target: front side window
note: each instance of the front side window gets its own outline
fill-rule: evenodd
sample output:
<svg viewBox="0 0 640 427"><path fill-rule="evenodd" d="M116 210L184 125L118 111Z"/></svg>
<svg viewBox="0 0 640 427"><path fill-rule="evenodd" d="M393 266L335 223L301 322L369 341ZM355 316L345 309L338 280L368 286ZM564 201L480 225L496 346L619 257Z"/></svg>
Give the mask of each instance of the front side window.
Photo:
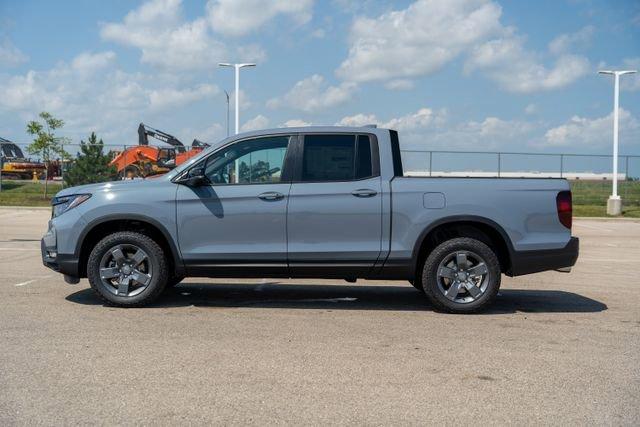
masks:
<svg viewBox="0 0 640 427"><path fill-rule="evenodd" d="M372 169L372 159L370 138L365 135L326 134L328 135L306 135L304 139L302 174L302 182L345 181L365 178L373 176Z"/></svg>
<svg viewBox="0 0 640 427"><path fill-rule="evenodd" d="M277 183L281 182L286 152L292 137L288 135L257 138L238 142L209 157L206 162L205 174L213 184L244 184Z"/></svg>

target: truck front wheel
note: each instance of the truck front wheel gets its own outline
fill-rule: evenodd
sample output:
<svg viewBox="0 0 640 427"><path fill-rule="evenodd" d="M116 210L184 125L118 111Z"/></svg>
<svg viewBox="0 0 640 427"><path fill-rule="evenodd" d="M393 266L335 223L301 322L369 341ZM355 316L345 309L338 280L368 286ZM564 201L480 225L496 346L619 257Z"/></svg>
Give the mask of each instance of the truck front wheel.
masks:
<svg viewBox="0 0 640 427"><path fill-rule="evenodd" d="M440 244L430 253L424 264L421 276L422 287L425 294L436 308L445 311L455 313L469 313L481 311L490 305L497 295L500 285L501 271L498 259L493 250L484 243L478 240L464 237L451 239Z"/></svg>
<svg viewBox="0 0 640 427"><path fill-rule="evenodd" d="M143 306L152 302L161 294L167 283L169 275L165 256L161 247L149 237L141 233L124 231L113 233L100 240L92 250L88 260L87 269L88 278L91 286L104 301L111 305L123 307Z"/></svg>

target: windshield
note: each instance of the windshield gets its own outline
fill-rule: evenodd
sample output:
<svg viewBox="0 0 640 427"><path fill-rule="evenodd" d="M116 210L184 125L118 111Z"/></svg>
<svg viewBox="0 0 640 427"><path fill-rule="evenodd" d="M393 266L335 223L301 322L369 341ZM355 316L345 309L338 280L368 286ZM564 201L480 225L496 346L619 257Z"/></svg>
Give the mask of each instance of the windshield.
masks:
<svg viewBox="0 0 640 427"><path fill-rule="evenodd" d="M22 152L18 146L14 144L2 144L1 147L3 156L9 158L24 158L24 156Z"/></svg>
<svg viewBox="0 0 640 427"><path fill-rule="evenodd" d="M210 153L216 150L233 138L232 137L228 137L218 142L213 144L212 144L190 159L173 169L168 173L162 176L168 177L168 179L172 179L186 169Z"/></svg>

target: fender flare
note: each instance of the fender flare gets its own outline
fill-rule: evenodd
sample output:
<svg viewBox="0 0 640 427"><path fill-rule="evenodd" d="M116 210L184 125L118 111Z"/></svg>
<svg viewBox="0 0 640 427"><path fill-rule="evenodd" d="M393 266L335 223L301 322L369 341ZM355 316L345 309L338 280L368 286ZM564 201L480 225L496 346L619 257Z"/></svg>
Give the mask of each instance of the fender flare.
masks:
<svg viewBox="0 0 640 427"><path fill-rule="evenodd" d="M515 252L512 242L509 236L502 226L490 219L485 217L473 215L453 215L451 216L443 217L431 223L423 229L415 243L412 253L412 272L417 268L418 256L421 248L425 240L431 231L440 226L450 224L462 222L474 222L483 224L492 228L499 233L506 245L508 252L509 258L513 259Z"/></svg>
<svg viewBox="0 0 640 427"><path fill-rule="evenodd" d="M181 275L184 271L184 265L178 248L174 240L164 225L155 219L145 215L124 213L119 213L102 216L88 223L81 232L75 248L74 255L80 261L82 247L88 234L98 226L107 222L121 220L139 221L147 223L158 229L168 243L177 273Z"/></svg>

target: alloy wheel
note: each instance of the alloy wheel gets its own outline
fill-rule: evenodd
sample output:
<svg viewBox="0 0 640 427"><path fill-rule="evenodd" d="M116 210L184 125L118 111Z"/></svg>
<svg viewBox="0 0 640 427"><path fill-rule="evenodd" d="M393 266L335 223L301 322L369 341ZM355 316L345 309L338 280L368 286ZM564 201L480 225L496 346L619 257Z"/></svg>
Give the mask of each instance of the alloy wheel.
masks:
<svg viewBox="0 0 640 427"><path fill-rule="evenodd" d="M100 279L105 288L115 295L123 297L132 297L139 294L144 291L151 282L153 273L148 254L144 250L137 246L132 244L119 244L109 249L104 255L101 260L100 267Z"/></svg>
<svg viewBox="0 0 640 427"><path fill-rule="evenodd" d="M456 303L466 304L477 300L486 292L490 279L490 274L485 260L475 252L464 250L449 253L440 263L437 272L437 280L438 288L443 295L448 299Z"/></svg>

